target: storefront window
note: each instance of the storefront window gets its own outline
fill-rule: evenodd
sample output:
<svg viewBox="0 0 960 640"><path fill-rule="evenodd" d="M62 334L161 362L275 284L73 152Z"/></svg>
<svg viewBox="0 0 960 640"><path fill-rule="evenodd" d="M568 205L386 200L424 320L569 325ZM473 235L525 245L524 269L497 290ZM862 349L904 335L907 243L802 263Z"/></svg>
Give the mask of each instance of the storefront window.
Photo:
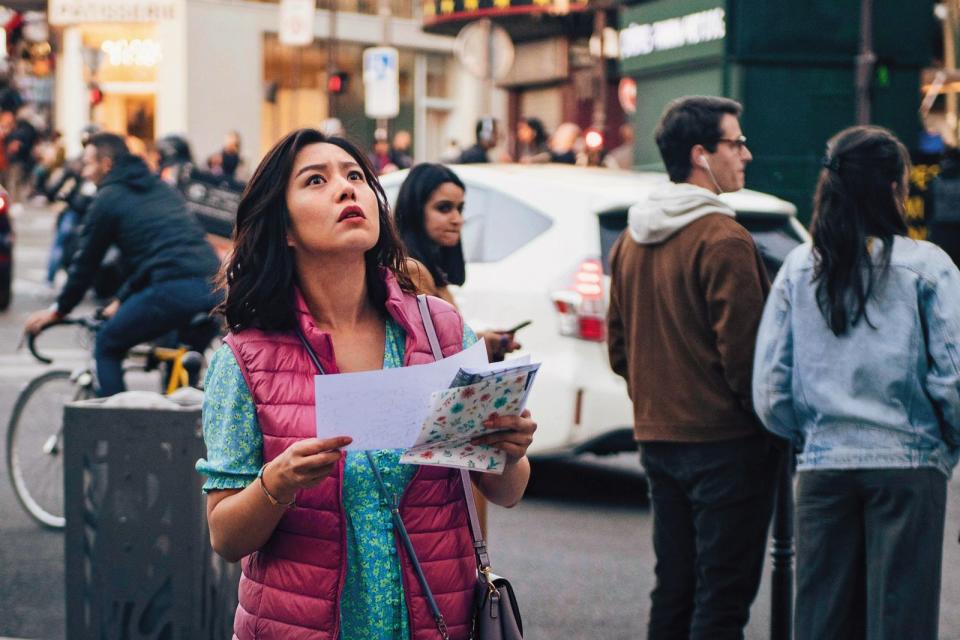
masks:
<svg viewBox="0 0 960 640"><path fill-rule="evenodd" d="M84 26L82 35L85 81L102 92L102 100L92 107L91 120L105 130L117 132L149 141L155 137L155 103L157 68L163 58L162 48L154 36L153 26L148 24L104 24Z"/></svg>

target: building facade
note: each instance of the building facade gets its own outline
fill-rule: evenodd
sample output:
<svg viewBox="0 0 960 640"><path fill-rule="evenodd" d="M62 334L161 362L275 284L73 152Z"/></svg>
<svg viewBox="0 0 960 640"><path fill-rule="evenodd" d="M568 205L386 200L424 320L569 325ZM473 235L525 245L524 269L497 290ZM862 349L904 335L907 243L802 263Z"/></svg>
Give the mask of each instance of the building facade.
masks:
<svg viewBox="0 0 960 640"><path fill-rule="evenodd" d="M109 130L150 140L171 133L186 134L200 159L219 149L226 131L237 130L243 141L243 154L252 164L280 137L297 126L317 126L328 117L340 118L351 138L365 147L372 142L375 122L364 115L362 53L365 48L386 43L399 49L400 115L388 124L391 130L405 129L413 133L415 158L434 161L452 138L470 144L483 85L461 70L453 52L453 37L423 33L415 8L408 0L393 0L387 29L374 0L336 0L336 5L320 0L312 24L313 43L301 47L283 45L278 38L280 3L242 0L50 0L48 16L60 35L56 95L56 124L75 151L81 129L91 121ZM331 95L329 77L333 70L340 78L337 94ZM93 107L89 96L94 85L102 92L102 100Z"/></svg>
<svg viewBox="0 0 960 640"><path fill-rule="evenodd" d="M424 0L423 17L425 31L438 34L455 34L464 27L481 19L489 19L508 32L513 44L513 63L509 71L494 84L508 95L506 120L512 133L521 117L538 117L550 132L563 122L572 122L582 129L597 128L603 135L608 149L620 144L618 128L627 119L618 97L619 70L616 61L617 10L615 2L600 3L587 0Z"/></svg>

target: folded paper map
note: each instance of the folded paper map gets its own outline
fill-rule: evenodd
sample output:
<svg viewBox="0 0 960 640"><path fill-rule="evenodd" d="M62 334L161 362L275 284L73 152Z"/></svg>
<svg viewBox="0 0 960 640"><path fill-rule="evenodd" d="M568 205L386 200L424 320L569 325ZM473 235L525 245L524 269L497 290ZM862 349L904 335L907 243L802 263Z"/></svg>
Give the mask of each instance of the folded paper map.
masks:
<svg viewBox="0 0 960 640"><path fill-rule="evenodd" d="M413 446L401 456L400 463L447 466L499 474L503 472L506 456L504 452L489 445L475 445L471 442L475 437L497 432L484 427L483 422L489 417L501 415L519 415L524 407L532 384L540 365L524 359L514 362L502 363L481 369L460 369L449 389L433 393L431 397L431 409Z"/></svg>

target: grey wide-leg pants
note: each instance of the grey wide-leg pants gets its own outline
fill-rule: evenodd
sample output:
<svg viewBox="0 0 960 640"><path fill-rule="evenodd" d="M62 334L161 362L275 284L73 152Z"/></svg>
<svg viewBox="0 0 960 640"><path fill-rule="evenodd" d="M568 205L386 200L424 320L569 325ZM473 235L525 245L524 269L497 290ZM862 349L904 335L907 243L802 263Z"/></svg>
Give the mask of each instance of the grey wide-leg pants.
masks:
<svg viewBox="0 0 960 640"><path fill-rule="evenodd" d="M937 640L947 478L933 468L901 469L800 471L796 496L797 558L796 640Z"/></svg>

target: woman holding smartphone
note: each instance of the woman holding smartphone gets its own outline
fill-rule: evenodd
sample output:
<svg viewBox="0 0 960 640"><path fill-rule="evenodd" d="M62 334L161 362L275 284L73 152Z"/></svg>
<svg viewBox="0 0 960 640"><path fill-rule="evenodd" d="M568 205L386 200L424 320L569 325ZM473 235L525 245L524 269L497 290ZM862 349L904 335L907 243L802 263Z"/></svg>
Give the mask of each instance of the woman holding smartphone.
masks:
<svg viewBox="0 0 960 640"><path fill-rule="evenodd" d="M457 175L445 165L422 163L410 170L399 191L394 213L397 226L408 251L407 270L418 291L438 297L457 306L448 285L463 285L466 279L465 264L461 240L466 187ZM491 361L502 360L506 354L521 347L514 339L514 334L523 324L511 330L478 332L477 336L484 340Z"/></svg>

